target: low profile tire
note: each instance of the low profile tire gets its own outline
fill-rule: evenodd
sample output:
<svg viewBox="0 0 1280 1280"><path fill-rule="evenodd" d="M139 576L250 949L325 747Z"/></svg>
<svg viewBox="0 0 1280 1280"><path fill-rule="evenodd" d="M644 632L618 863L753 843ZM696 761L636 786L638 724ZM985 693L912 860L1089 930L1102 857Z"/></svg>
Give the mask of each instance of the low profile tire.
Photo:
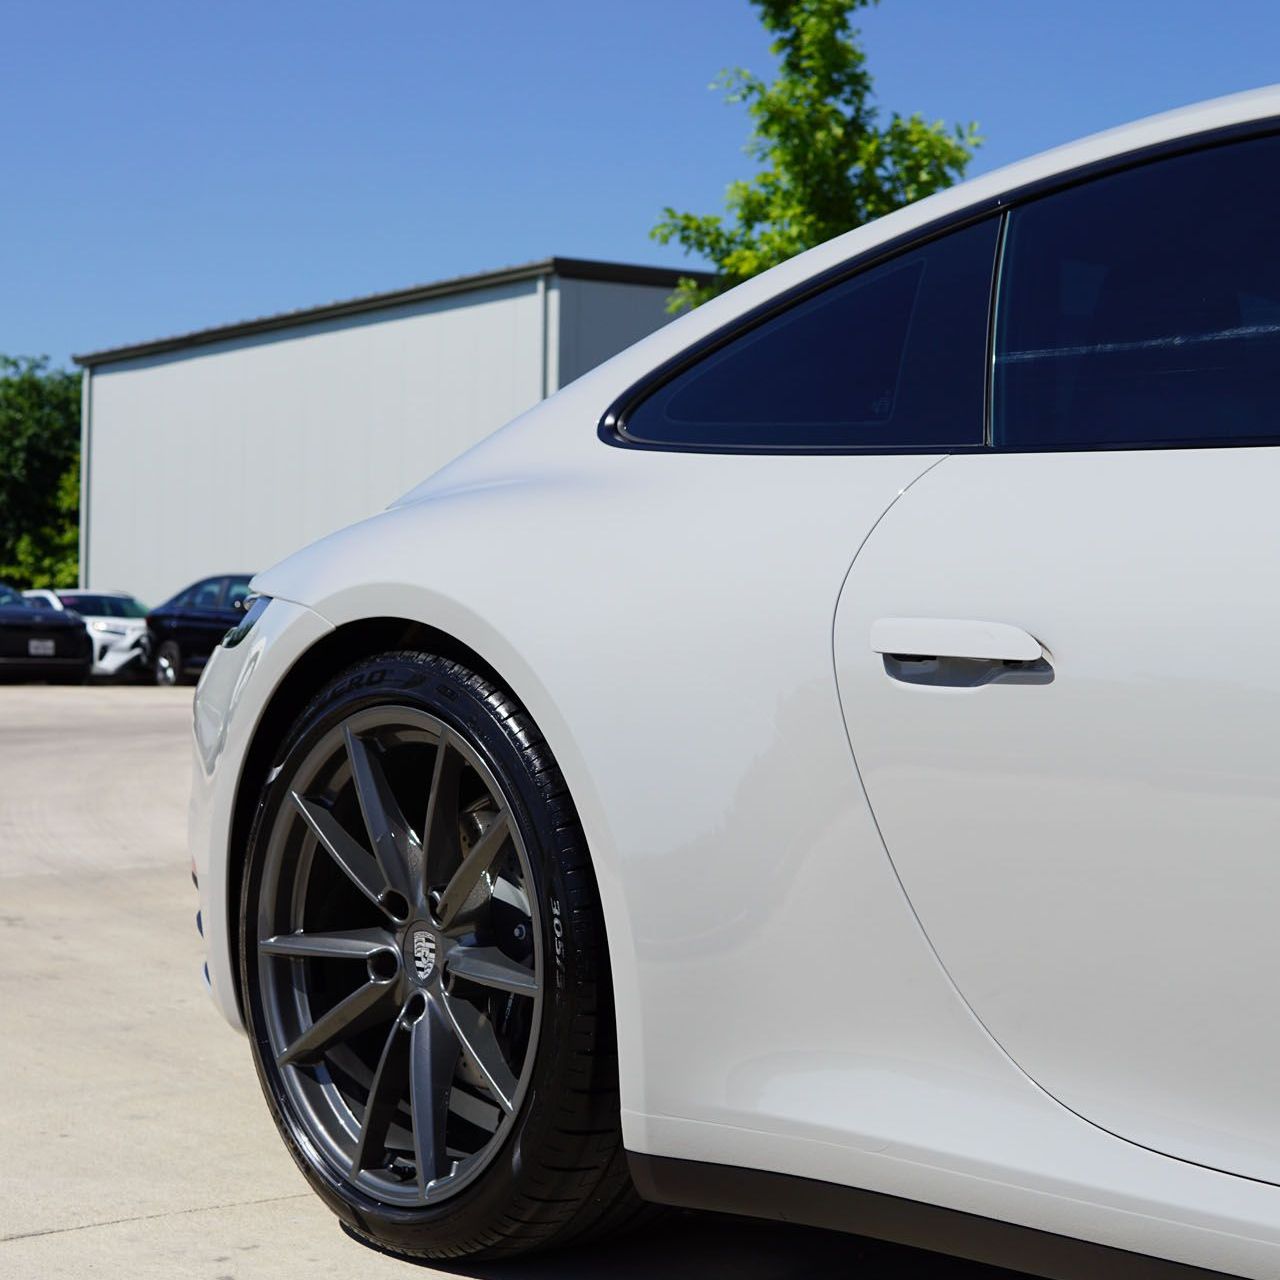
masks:
<svg viewBox="0 0 1280 1280"><path fill-rule="evenodd" d="M640 1212L621 1149L614 1022L602 914L581 828L560 774L536 726L508 694L452 661L417 653L389 653L359 664L332 681L305 710L279 751L249 842L241 902L240 953L244 1009L259 1077L285 1143L308 1180L350 1233L387 1252L417 1258L511 1255L627 1224Z"/></svg>
<svg viewBox="0 0 1280 1280"><path fill-rule="evenodd" d="M154 680L157 685L164 687L174 686L181 682L183 661L180 646L172 640L161 643L157 651L154 666Z"/></svg>

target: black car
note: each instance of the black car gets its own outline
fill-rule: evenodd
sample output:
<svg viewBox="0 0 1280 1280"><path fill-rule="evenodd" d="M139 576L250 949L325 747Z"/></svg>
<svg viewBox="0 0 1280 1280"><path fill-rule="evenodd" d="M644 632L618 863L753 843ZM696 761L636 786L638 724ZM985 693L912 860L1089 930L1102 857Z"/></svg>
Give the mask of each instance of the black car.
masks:
<svg viewBox="0 0 1280 1280"><path fill-rule="evenodd" d="M82 683L88 678L93 662L92 644L84 620L72 611L57 611L25 598L17 591L0 582L0 679L32 679L63 683Z"/></svg>
<svg viewBox="0 0 1280 1280"><path fill-rule="evenodd" d="M158 684L171 685L198 672L227 631L241 620L249 593L250 574L212 576L196 582L147 614L148 629L152 638L155 680Z"/></svg>

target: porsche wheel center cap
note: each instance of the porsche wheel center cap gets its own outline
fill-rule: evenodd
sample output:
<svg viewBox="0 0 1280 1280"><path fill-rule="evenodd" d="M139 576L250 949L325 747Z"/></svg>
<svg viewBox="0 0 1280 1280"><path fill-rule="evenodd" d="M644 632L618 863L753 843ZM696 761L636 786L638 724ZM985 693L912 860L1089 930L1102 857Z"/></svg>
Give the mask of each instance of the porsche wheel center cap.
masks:
<svg viewBox="0 0 1280 1280"><path fill-rule="evenodd" d="M419 984L426 984L432 976L437 966L438 950L435 932L423 923L413 924L407 931L405 952L410 973Z"/></svg>

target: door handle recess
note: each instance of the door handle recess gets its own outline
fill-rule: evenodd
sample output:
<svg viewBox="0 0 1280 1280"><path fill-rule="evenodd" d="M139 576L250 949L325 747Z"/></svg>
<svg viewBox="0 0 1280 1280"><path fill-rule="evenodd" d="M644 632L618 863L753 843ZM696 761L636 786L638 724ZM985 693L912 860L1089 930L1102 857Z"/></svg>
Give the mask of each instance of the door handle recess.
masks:
<svg viewBox="0 0 1280 1280"><path fill-rule="evenodd" d="M882 618L872 623L870 640L873 651L885 655L915 659L938 658L955 658L994 662L1035 662L1046 656L1040 643L1026 631L1005 623L949 619L919 618Z"/></svg>
<svg viewBox="0 0 1280 1280"><path fill-rule="evenodd" d="M1045 684L1053 682L1054 673L1043 646L1027 632L1009 624L956 619L886 618L875 621L871 629L871 649L882 656L886 674L901 683L939 687L972 688L994 683Z"/></svg>

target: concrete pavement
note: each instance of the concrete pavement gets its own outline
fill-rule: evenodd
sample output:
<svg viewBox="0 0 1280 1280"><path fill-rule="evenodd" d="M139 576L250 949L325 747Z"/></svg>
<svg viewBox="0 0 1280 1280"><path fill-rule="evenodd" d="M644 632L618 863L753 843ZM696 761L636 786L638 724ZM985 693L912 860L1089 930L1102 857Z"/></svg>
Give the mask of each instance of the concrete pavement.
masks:
<svg viewBox="0 0 1280 1280"><path fill-rule="evenodd" d="M999 1273L821 1232L700 1215L676 1215L643 1236L606 1248L568 1252L524 1262L436 1271L391 1261L349 1240L307 1188L275 1136L243 1039L224 1027L199 985L200 948L184 843L191 691L184 688L0 686L0 1278L84 1277L349 1280L449 1274L522 1280L629 1280L661 1274L665 1280L722 1275L771 1280L861 1269L863 1275L995 1276Z"/></svg>

